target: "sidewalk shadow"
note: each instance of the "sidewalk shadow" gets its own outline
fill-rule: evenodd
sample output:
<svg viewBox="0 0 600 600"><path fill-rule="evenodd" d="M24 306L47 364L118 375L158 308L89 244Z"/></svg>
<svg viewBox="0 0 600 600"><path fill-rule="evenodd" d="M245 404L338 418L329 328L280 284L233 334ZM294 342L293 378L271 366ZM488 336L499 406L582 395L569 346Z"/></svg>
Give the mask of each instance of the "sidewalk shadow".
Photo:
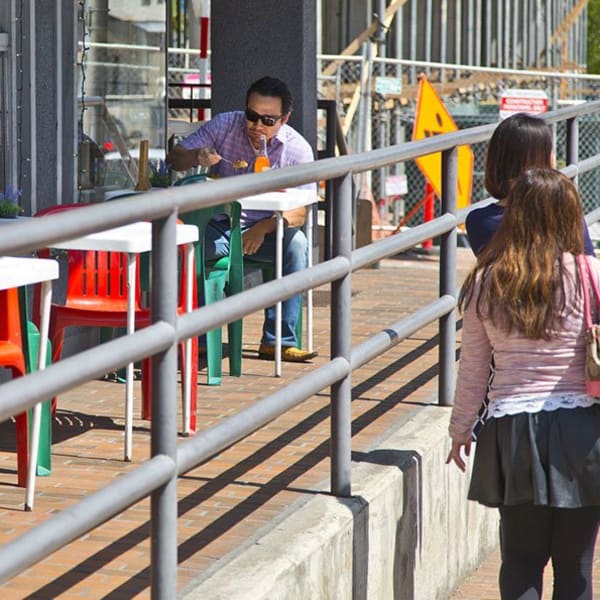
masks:
<svg viewBox="0 0 600 600"><path fill-rule="evenodd" d="M52 419L52 444L57 444L83 434L92 429L111 430L123 430L123 425L115 423L112 417L93 415L76 411L62 410L58 409ZM0 451L12 452L16 452L16 428L12 418L0 423Z"/></svg>

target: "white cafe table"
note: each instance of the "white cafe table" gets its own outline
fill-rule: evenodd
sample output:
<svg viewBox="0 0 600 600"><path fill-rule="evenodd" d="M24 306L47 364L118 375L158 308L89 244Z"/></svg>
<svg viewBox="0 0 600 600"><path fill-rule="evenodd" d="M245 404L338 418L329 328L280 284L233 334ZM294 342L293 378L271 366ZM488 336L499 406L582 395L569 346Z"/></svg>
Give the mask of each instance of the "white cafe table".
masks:
<svg viewBox="0 0 600 600"><path fill-rule="evenodd" d="M51 248L74 250L106 251L128 253L127 288L127 334L133 334L135 327L135 301L136 255L151 251L152 247L151 222L136 222L131 224L52 244ZM186 303L186 311L192 311L193 270L194 244L199 238L198 228L194 225L176 224L176 245L186 245L186 266L188 279ZM124 459L130 462L132 454L133 390L133 363L129 363L126 368L125 436ZM184 403L183 428L185 434L189 433L190 403L191 386L190 382L191 368L191 339L186 341L186 380L184 384Z"/></svg>
<svg viewBox="0 0 600 600"><path fill-rule="evenodd" d="M299 188L288 188L281 191L265 193L238 198L243 209L254 210L269 210L274 212L277 218L276 237L276 253L275 268L276 278L282 278L282 259L284 226L283 212L305 206L309 206L318 202L318 196L315 190ZM281 376L281 327L282 303L277 301L276 306L275 333L275 376ZM307 350L311 352L313 348L312 329L312 291L310 288L307 292ZM306 220L306 236L308 240L308 268L312 266L312 252L313 222L312 211L308 209Z"/></svg>
<svg viewBox="0 0 600 600"><path fill-rule="evenodd" d="M41 283L40 308L40 336L38 352L38 370L43 370L46 365L46 357L52 289L52 280L58 279L59 267L55 260L49 259L18 257L0 257L0 289L4 290L34 284ZM30 439L30 450L26 489L25 510L31 510L33 506L41 421L41 404L37 403L34 407Z"/></svg>

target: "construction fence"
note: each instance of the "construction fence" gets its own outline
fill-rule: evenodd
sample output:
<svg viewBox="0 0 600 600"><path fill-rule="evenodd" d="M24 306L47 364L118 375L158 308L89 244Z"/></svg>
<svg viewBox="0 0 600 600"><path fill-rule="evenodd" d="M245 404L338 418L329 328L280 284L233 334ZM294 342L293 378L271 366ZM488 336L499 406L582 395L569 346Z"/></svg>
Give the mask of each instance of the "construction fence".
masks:
<svg viewBox="0 0 600 600"><path fill-rule="evenodd" d="M497 69L368 57L368 50L361 56L319 56L319 98L335 99L349 151L358 152L383 147L411 140L414 126L420 75L425 75L436 89L459 129L498 122L501 95L505 90L523 89L544 91L548 98L548 111L570 104L599 99L600 95L600 76ZM426 181L414 161L370 173L369 187L372 200L378 204L382 218L396 224L402 213L407 214L424 195ZM579 126L579 159L597 154L600 149L600 119L595 115L581 119ZM474 157L471 203L488 198L483 185L483 172L486 143L471 145ZM579 178L580 190L586 213L600 206L600 180L598 174L590 173ZM555 126L555 154L558 166L564 166L566 154L566 125L562 123ZM398 212L397 197L389 196L390 179L397 175L406 176L406 193L401 199L402 210ZM406 224L410 226L422 222L422 212L417 212ZM434 214L439 215L439 205Z"/></svg>

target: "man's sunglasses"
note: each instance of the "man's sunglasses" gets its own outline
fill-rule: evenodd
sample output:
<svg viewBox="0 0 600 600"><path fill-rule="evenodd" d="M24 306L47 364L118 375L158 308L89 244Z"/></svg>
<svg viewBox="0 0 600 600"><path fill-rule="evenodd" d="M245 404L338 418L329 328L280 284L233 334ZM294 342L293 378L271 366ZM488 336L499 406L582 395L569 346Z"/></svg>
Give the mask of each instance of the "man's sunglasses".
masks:
<svg viewBox="0 0 600 600"><path fill-rule="evenodd" d="M262 115L252 110L247 108L245 111L245 117L249 122L256 123L259 119L264 126L270 127L274 125L283 115L276 116L266 115Z"/></svg>

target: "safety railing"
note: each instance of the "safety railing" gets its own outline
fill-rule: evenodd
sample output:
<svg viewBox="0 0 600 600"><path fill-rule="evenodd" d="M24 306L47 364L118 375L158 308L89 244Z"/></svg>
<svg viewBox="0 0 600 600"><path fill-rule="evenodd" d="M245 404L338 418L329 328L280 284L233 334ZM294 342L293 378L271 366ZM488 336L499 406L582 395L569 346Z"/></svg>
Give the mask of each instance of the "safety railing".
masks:
<svg viewBox="0 0 600 600"><path fill-rule="evenodd" d="M0 255L24 253L62 240L144 219L152 220L153 325L77 354L40 371L1 385L0 420L5 420L41 401L152 354L152 385L151 458L135 469L0 548L0 582L12 577L145 497L151 495L151 597L170 600L176 596L177 570L177 478L323 389L331 387L331 492L342 497L351 495L351 373L431 322L439 320L439 404L450 405L454 388L457 225L463 221L467 211L456 214L457 146L487 141L495 126L487 125L414 142L257 174L153 192L151 202L140 201L140 196L113 201L109 212L101 204L23 222L2 229ZM192 210L219 204L244 196L317 181L333 179L334 199L332 207L333 257L308 269L265 284L177 318L177 258L175 239L177 215ZM196 437L177 445L177 342L195 336L291 296L327 283L331 283L331 361L251 406L209 428ZM435 220L353 251L352 246L352 175L435 152L442 152L442 215ZM354 347L351 343L351 272L408 249L426 239L440 236L439 298ZM578 118L600 111L600 101L547 113L549 122L567 121L569 143L567 174L576 179L579 174L600 167L600 155L578 162ZM596 219L599 209L587 218Z"/></svg>

